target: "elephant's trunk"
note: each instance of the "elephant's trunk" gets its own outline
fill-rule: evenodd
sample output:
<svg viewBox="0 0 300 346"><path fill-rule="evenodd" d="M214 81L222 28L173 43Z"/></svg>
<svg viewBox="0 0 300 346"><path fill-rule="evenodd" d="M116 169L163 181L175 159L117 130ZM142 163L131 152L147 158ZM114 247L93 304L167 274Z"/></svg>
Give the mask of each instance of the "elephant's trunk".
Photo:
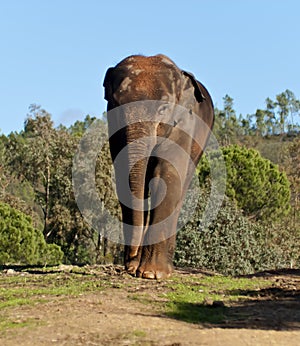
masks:
<svg viewBox="0 0 300 346"><path fill-rule="evenodd" d="M128 126L122 130L125 142L122 149L114 161L116 175L117 189L118 196L122 207L123 225L124 238L125 244L130 246L129 258L137 256L138 250L143 241L146 224L145 216L148 205L148 186L146 186L146 176L148 161L152 151L156 143L156 127L154 123L141 123L137 122Z"/></svg>

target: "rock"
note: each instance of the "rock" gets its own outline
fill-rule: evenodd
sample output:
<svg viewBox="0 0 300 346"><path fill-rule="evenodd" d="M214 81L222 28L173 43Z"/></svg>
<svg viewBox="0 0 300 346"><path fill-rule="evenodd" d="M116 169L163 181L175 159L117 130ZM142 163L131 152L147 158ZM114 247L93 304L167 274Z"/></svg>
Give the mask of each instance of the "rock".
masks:
<svg viewBox="0 0 300 346"><path fill-rule="evenodd" d="M13 269L7 269L6 274L9 275L15 275L16 273L17 272Z"/></svg>

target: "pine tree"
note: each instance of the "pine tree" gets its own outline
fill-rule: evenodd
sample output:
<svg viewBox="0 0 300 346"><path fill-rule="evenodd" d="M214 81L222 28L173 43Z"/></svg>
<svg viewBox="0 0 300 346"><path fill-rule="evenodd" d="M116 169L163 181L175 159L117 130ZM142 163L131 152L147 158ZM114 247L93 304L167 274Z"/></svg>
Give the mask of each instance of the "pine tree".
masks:
<svg viewBox="0 0 300 346"><path fill-rule="evenodd" d="M0 202L0 264L13 264L36 265L57 264L61 262L63 255L63 253L57 245L53 244L47 244L44 239L42 232L34 228L32 224L31 218L4 203Z"/></svg>
<svg viewBox="0 0 300 346"><path fill-rule="evenodd" d="M221 148L226 167L226 194L243 211L245 215L252 219L265 221L268 220L275 220L288 213L290 209L290 191L289 182L285 173L279 171L279 167L261 156L258 151L235 145ZM204 158L200 162L198 168L200 184L210 180L208 160ZM220 159L214 157L214 151L210 155L213 164Z"/></svg>

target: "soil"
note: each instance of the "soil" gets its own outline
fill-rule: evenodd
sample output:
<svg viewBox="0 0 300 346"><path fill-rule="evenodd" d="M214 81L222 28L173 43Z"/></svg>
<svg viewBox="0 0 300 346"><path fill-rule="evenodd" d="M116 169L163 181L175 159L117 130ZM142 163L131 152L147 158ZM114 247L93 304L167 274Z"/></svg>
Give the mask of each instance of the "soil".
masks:
<svg viewBox="0 0 300 346"><path fill-rule="evenodd" d="M300 345L300 270L277 271L257 274L270 282L267 288L243 293L252 298L244 301L231 302L230 306L226 306L229 319L218 324L206 323L190 323L177 319L169 317L158 308L159 304L163 304L162 292L167 289L164 282L151 281L133 278L121 273L119 268L110 266L103 271L103 281L109 275L112 289L106 289L91 293L84 293L76 297L54 297L49 301L33 305L24 305L9 309L9 313L17 321L33 321L32 325L10 329L0 335L0 344L5 346L38 345L161 345L167 346L192 345L210 345L214 346L241 345L261 346L272 345ZM206 273L189 270L177 271L177 275L193 275L201 280ZM153 297L155 304L148 304L137 297L145 295ZM222 306L223 302L214 302L212 306Z"/></svg>

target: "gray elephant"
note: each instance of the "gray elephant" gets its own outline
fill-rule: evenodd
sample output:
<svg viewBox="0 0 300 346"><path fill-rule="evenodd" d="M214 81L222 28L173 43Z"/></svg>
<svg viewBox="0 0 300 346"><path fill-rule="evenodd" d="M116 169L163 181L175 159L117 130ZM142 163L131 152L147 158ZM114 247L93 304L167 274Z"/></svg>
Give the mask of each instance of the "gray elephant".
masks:
<svg viewBox="0 0 300 346"><path fill-rule="evenodd" d="M135 55L126 58L114 67L108 69L104 80L105 98L108 102L108 121L110 148L115 170L117 192L122 210L122 218L125 243L125 267L128 273L144 278L153 279L162 279L170 276L173 269L172 262L175 248L177 223L182 203L213 126L214 114L212 99L206 89L192 74L178 68L172 60L163 55L149 56Z"/></svg>

